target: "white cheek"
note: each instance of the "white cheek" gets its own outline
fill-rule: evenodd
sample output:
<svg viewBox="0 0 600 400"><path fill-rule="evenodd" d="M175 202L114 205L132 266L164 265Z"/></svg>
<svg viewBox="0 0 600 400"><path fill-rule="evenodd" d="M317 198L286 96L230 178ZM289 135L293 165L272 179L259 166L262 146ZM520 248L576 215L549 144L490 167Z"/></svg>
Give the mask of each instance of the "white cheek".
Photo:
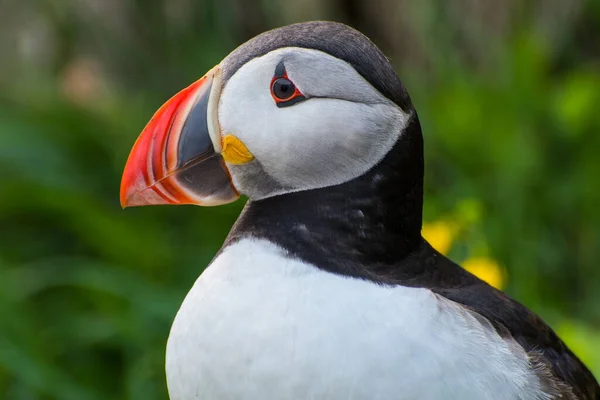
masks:
<svg viewBox="0 0 600 400"><path fill-rule="evenodd" d="M244 74L236 75L227 84L222 93L218 113L223 135L230 134L235 134L249 147L251 136L256 134L256 121L265 121L277 108L271 95L269 85L274 71L265 68L253 68Z"/></svg>
<svg viewBox="0 0 600 400"><path fill-rule="evenodd" d="M282 58L282 53L274 52L265 56L252 60L239 69L226 84L221 95L218 112L222 135L232 134L238 137L255 157L254 163L259 163L268 177L287 191L311 189L343 183L362 175L379 162L392 147L408 121L409 116L369 86L364 88L364 99L382 101L376 103L366 104L360 101L352 101L330 98L310 98L293 106L278 108L271 95L270 86L275 67ZM294 78L300 90L311 81L300 75L296 66ZM244 188L252 186L256 182L244 182L232 172L237 187L244 192ZM267 197L278 193L253 193L255 197ZM348 84L356 82L355 76L345 76ZM294 70L293 60L288 59L286 66ZM341 81L341 87L347 82Z"/></svg>
<svg viewBox="0 0 600 400"><path fill-rule="evenodd" d="M395 135L392 130L402 117L395 107L383 104L375 105L368 105L332 99L312 99L296 106L283 109L264 123L262 128L263 134L267 135L270 145L261 161L265 171L282 183L295 188L313 188L338 184L363 174L380 160L392 147L400 132L399 128Z"/></svg>

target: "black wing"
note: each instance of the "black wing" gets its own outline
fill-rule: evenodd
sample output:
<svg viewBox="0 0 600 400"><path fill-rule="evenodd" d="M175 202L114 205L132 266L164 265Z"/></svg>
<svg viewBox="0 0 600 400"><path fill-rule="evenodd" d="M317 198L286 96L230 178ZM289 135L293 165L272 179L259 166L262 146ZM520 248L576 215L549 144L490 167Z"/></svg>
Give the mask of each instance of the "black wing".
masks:
<svg viewBox="0 0 600 400"><path fill-rule="evenodd" d="M521 304L472 275L436 251L429 244L425 243L415 254L404 262L420 264L422 269L413 283L417 286L428 287L437 294L463 305L490 321L499 334L506 337L510 336L525 349L530 356L539 375L561 399L600 400L600 386L592 374L542 319Z"/></svg>

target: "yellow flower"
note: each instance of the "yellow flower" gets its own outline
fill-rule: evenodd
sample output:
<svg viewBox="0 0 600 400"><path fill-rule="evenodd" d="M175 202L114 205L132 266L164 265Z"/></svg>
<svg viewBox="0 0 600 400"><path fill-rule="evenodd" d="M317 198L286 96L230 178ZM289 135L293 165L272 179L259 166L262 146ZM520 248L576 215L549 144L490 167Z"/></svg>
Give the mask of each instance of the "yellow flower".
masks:
<svg viewBox="0 0 600 400"><path fill-rule="evenodd" d="M505 282L505 274L503 268L495 261L489 258L483 257L473 257L463 262L462 265L464 269L477 276L477 277L498 289L503 289Z"/></svg>
<svg viewBox="0 0 600 400"><path fill-rule="evenodd" d="M455 230L453 226L447 221L440 220L436 222L424 223L422 229L422 235L436 250L445 255L447 254L451 247L454 238Z"/></svg>

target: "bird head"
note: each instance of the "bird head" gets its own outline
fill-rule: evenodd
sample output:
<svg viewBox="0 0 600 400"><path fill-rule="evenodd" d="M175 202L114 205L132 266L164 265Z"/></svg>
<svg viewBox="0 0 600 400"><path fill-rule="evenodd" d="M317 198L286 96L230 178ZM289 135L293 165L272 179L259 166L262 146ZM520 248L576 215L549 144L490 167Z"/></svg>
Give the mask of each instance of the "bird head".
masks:
<svg viewBox="0 0 600 400"><path fill-rule="evenodd" d="M169 99L154 115L134 144L125 168L121 185L121 206L168 204L218 205L234 201L243 193L254 201L283 194L327 187L345 183L363 175L384 159L405 132L414 113L409 97L386 57L372 42L359 32L342 24L329 22L311 22L287 26L264 33L240 46L201 78Z"/></svg>

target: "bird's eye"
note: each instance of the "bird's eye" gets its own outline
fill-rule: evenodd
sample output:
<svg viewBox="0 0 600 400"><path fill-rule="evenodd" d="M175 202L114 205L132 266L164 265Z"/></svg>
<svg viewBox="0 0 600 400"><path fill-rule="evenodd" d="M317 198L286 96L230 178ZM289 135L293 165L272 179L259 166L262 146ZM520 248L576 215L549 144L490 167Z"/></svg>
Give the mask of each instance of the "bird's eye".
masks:
<svg viewBox="0 0 600 400"><path fill-rule="evenodd" d="M293 105L306 99L306 98L289 78L285 69L283 62L281 62L276 67L274 76L271 82L271 94L277 106L281 108Z"/></svg>
<svg viewBox="0 0 600 400"><path fill-rule="evenodd" d="M285 78L278 78L273 82L272 87L272 92L275 97L280 100L287 100L291 98L295 93L296 88L294 84L289 80Z"/></svg>

